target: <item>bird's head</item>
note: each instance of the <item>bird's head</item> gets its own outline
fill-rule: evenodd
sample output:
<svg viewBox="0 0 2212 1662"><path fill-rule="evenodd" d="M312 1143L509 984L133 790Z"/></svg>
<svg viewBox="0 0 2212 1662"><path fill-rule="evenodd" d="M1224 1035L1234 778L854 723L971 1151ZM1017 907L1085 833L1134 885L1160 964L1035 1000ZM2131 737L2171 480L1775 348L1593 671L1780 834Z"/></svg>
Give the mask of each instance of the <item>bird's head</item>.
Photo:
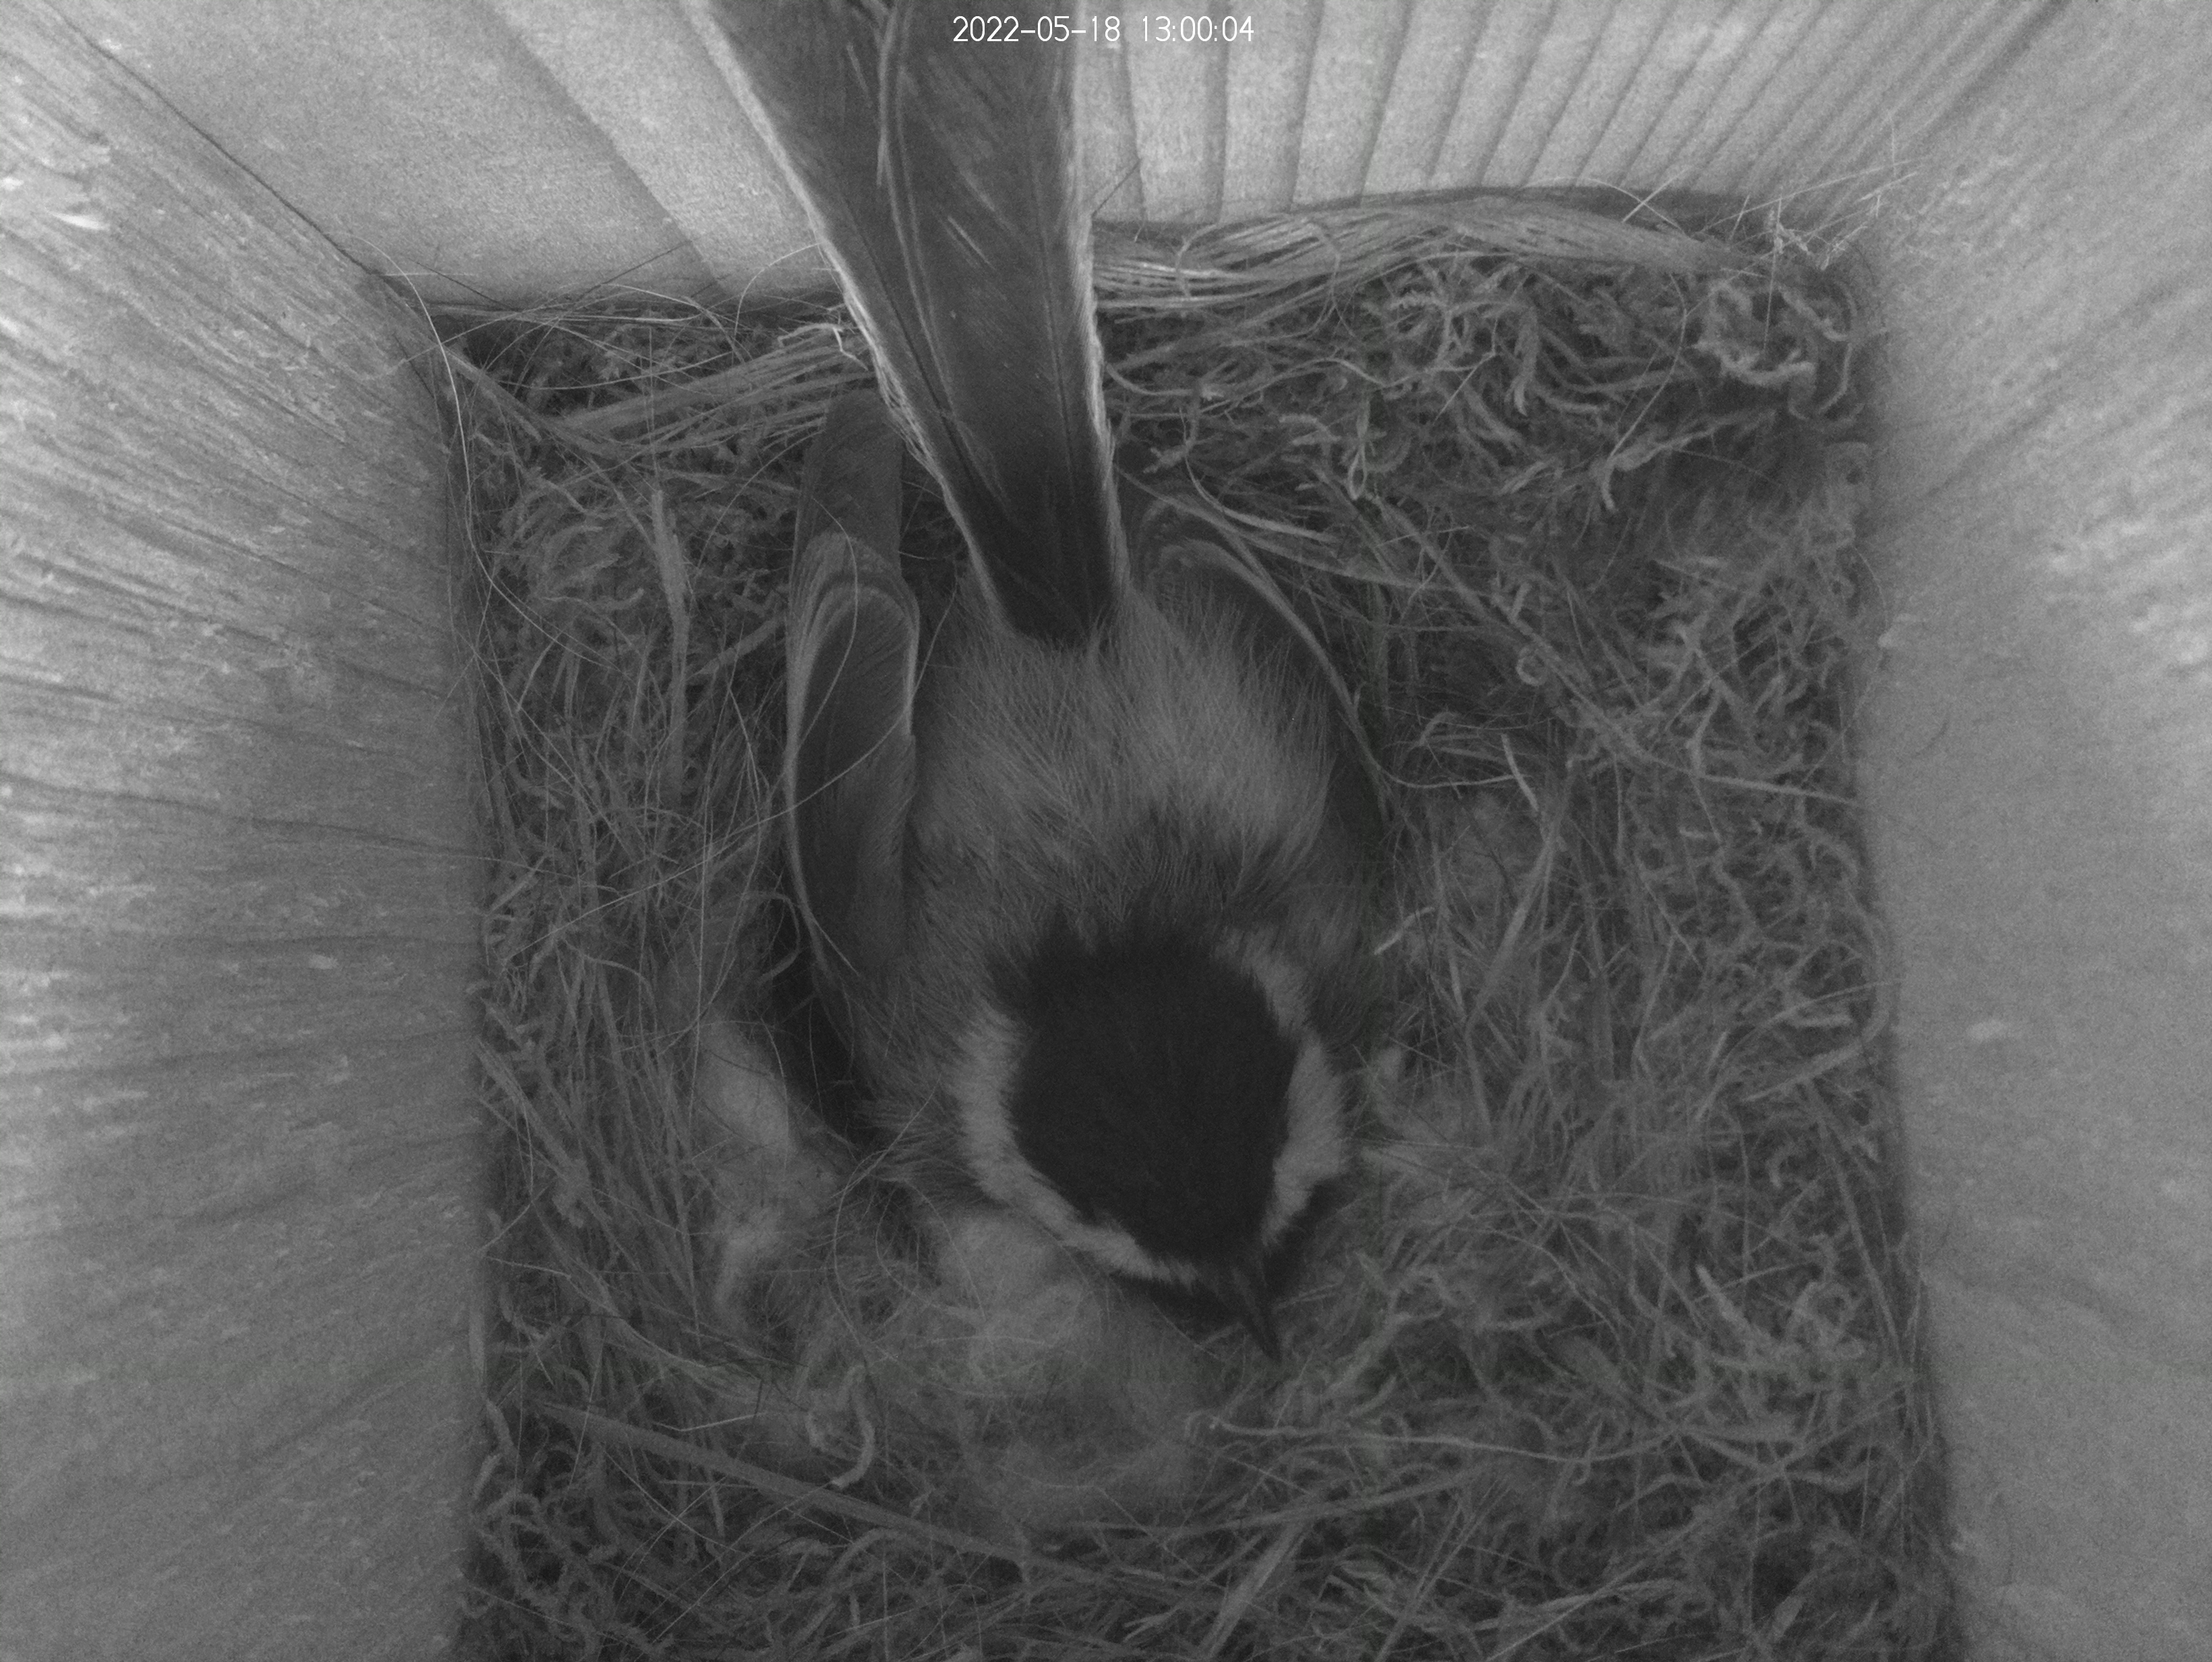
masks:
<svg viewBox="0 0 2212 1662"><path fill-rule="evenodd" d="M991 998L964 1035L954 1087L968 1166L984 1190L1107 1269L1142 1282L1208 1294L1243 1321L1271 1355L1277 1349L1266 1266L1322 1186L1343 1174L1348 1163L1345 1081L1314 1026L1310 992L1291 965L1250 940L1204 943L1164 930L1095 941L1062 926L999 971Z"/></svg>

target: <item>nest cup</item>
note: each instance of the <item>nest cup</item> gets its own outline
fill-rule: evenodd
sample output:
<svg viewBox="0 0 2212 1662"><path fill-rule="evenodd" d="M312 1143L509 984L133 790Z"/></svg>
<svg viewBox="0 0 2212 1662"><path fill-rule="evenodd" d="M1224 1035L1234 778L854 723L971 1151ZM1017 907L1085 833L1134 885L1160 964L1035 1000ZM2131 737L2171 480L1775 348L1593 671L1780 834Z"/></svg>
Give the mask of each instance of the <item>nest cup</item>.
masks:
<svg viewBox="0 0 2212 1662"><path fill-rule="evenodd" d="M500 1156L497 1301L470 1624L487 1654L714 1655L797 1645L811 1655L1255 1655L1938 1654L1948 1641L1937 1450L1917 1355L1917 1301L1893 1232L1882 950L1863 863L1850 765L1852 671L1871 600L1854 547L1866 467L1856 375L1865 335L1833 250L1762 219L1482 197L1101 242L1109 413L1125 471L1269 563L1358 694L1389 810L1376 864L1375 1008L1355 1180L1317 1224L1284 1311L1288 1367L1274 1371L1192 1312L1156 1312L1045 1267L985 1297L963 1286L850 1134L849 1080L811 1008L779 870L780 614L800 453L831 399L868 378L857 334L830 301L744 312L595 307L440 318L471 496L483 752L498 874L489 913L484 1073ZM905 551L919 585L950 581L957 541L911 465Z"/></svg>

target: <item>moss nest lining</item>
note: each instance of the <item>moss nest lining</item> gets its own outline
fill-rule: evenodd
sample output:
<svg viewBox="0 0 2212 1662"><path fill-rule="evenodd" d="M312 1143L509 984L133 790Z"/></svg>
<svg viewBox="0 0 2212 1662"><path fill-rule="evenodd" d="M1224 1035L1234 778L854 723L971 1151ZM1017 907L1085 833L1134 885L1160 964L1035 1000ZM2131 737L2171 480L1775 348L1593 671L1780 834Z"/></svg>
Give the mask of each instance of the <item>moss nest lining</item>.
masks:
<svg viewBox="0 0 2212 1662"><path fill-rule="evenodd" d="M976 1504L977 1407L902 1350L933 1293L927 1246L850 1135L850 1085L810 1011L776 837L782 606L800 456L831 399L869 378L860 337L834 301L738 310L643 303L439 317L468 496L477 703L489 847L483 1065L497 1176L469 1641L485 1657L1277 1658L1925 1657L1951 1647L1938 1452L1893 1184L1885 968L1853 802L1851 677L1873 608L1854 540L1867 475L1856 377L1864 333L1830 253L1767 218L1678 219L1490 197L1277 217L1175 235L1102 234L1098 276L1110 412L1125 472L1262 559L1309 618L1358 698L1387 801L1373 935L1379 996L1352 1190L1319 1221L1284 1307L1286 1363L1185 1320L1203 1392L1165 1397L1174 1470L1077 1508ZM732 1285L732 1243L777 1207L702 1079L699 988L787 1088L836 1183L763 1284ZM950 527L910 462L907 550L923 587L956 566Z"/></svg>

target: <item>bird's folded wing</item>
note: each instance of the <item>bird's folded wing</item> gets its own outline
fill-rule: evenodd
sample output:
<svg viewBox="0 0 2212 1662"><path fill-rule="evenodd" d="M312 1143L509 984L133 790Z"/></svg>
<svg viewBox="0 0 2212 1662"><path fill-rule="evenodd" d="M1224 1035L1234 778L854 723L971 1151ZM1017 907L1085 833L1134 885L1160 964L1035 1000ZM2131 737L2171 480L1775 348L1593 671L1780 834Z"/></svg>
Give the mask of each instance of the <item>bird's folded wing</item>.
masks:
<svg viewBox="0 0 2212 1662"><path fill-rule="evenodd" d="M898 435L872 395L836 405L809 454L799 517L799 536L787 623L787 740L784 775L793 886L823 968L839 980L881 969L899 950L903 929L902 844L915 787L914 703L920 629L918 607L897 567L896 551Z"/></svg>

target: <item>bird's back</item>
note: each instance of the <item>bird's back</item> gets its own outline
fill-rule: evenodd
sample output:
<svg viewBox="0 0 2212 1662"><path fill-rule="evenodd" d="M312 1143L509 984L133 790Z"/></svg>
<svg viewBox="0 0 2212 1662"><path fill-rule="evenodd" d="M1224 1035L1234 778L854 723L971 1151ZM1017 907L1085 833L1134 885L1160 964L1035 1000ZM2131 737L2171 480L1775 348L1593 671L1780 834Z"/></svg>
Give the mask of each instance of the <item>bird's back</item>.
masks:
<svg viewBox="0 0 2212 1662"><path fill-rule="evenodd" d="M959 600L934 644L915 714L919 782L906 843L911 951L892 967L874 998L866 1047L888 1087L884 1114L906 1125L950 1113L926 1099L1007 963L1059 928L1103 941L1137 928L1200 940L1245 939L1292 963L1341 965L1353 954L1360 919L1353 832L1333 810L1334 758L1327 716L1294 673L1217 607L1188 602L1170 609L1132 592L1110 630L1084 651L1047 645L1004 630L971 594ZM1333 1003L1350 998L1348 989L1314 989Z"/></svg>

